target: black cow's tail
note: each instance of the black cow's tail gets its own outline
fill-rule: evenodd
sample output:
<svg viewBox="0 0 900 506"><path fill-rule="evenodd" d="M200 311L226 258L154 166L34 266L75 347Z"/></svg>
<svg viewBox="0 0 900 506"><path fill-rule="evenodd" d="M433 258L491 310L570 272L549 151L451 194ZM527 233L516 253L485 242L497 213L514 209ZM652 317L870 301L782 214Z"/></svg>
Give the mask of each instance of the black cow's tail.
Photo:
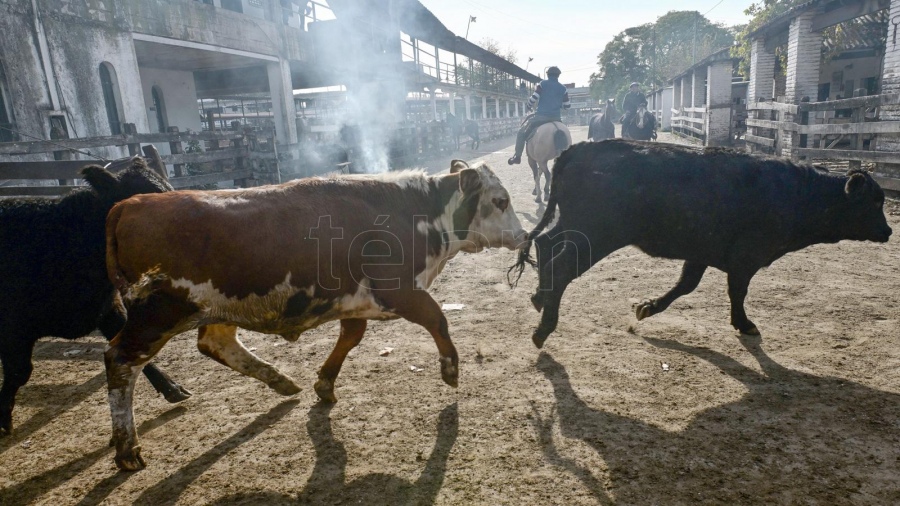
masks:
<svg viewBox="0 0 900 506"><path fill-rule="evenodd" d="M561 180L565 167L572 158L573 148L568 148L557 159L554 164L551 179L550 195L547 201L545 212L535 227L527 236L519 254L517 263L508 269L507 279L510 286L515 287L522 275L526 264L536 267L536 261L531 257L530 251L534 240L550 223L554 219L561 191ZM515 271L515 280L510 279Z"/></svg>

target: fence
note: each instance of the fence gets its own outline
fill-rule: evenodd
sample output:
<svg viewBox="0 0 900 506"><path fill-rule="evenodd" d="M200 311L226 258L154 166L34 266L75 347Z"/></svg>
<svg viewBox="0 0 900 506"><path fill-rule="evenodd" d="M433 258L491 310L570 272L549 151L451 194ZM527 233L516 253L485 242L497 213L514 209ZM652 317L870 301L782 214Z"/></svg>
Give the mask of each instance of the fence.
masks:
<svg viewBox="0 0 900 506"><path fill-rule="evenodd" d="M748 129L745 139L751 150L789 156L793 159L821 159L847 161L850 168L858 168L863 163L879 163L900 164L900 151L875 151L878 134L900 135L900 121L881 121L878 117L878 107L900 104L900 94L889 94L862 96L865 90L860 88L853 98L819 102L802 102L796 105L779 102L757 102L747 106L749 116L746 122ZM886 189L900 191L900 178L873 176Z"/></svg>
<svg viewBox="0 0 900 506"><path fill-rule="evenodd" d="M140 154L142 145L168 144L171 154L157 155L159 164L173 165L174 175L169 182L177 189L202 186L232 180L236 186L250 186L272 180L278 167L272 132L251 133L234 131L195 132L180 132L174 127L165 133L135 133L134 124L124 124L125 133L121 135L47 141L15 142L0 143L0 180L55 180L52 185L28 186L0 186L0 196L56 196L63 195L73 190L81 168L92 163L104 163L95 159L71 159L79 154L72 150L87 150L93 148L126 147L130 155ZM23 161L16 159L29 155L45 155L53 153L55 160ZM199 143L205 143L205 151L198 149ZM145 149L145 154L152 151Z"/></svg>
<svg viewBox="0 0 900 506"><path fill-rule="evenodd" d="M317 140L276 147L272 131L222 130L199 132L179 132L175 126L165 133L135 133L133 124L125 124L125 134L89 138L0 143L0 180L7 180L15 185L0 186L0 197L19 196L61 196L73 190L81 168L92 163L105 163L91 158L72 159L81 155L72 151L96 148L125 147L130 155L150 152L148 145L168 145L170 154L157 155L159 164L172 166L170 182L175 189L196 188L227 181L241 187L279 182L283 180L346 171L352 156L352 148L340 141L337 127ZM412 167L428 158L457 151L456 140L446 122L401 125L393 133L389 151L390 164L394 168ZM477 119L481 141L513 135L518 130L522 117ZM55 160L21 161L26 155L54 155ZM24 181L43 180L37 185L23 186ZM366 167L354 167L362 171Z"/></svg>

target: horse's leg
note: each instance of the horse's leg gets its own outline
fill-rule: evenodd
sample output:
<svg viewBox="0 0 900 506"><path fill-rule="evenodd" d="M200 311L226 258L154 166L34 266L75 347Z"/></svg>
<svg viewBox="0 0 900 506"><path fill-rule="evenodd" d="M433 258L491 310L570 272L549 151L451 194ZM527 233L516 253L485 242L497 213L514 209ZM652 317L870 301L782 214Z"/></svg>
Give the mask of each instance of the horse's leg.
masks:
<svg viewBox="0 0 900 506"><path fill-rule="evenodd" d="M542 202L540 192L540 176L541 170L537 161L529 155L527 157L528 163L533 173L533 177L535 182L535 187L532 193L535 197L535 202L540 203Z"/></svg>
<svg viewBox="0 0 900 506"><path fill-rule="evenodd" d="M542 161L539 165L543 173L545 181L544 190L544 199L548 200L550 196L550 190L551 176L549 168L549 161Z"/></svg>

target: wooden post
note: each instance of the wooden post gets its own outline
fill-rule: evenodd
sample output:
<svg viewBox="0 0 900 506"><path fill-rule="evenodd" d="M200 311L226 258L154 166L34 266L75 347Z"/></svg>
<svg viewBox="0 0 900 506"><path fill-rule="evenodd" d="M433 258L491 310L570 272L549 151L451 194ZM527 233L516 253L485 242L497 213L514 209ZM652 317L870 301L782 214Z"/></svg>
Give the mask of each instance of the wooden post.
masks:
<svg viewBox="0 0 900 506"><path fill-rule="evenodd" d="M123 123L123 132L126 136L137 135L136 125L133 123ZM141 155L140 147L140 143L128 143L127 146L130 156Z"/></svg>
<svg viewBox="0 0 900 506"><path fill-rule="evenodd" d="M163 179L167 181L169 180L166 166L162 162L159 152L153 144L149 144L142 147L143 153L149 167L157 172Z"/></svg>
<svg viewBox="0 0 900 506"><path fill-rule="evenodd" d="M50 139L55 140L68 139L69 137L64 116L50 116ZM54 160L72 160L72 152L68 150L59 150L57 151L53 151ZM58 184L62 186L67 185L74 185L74 180L70 179L57 179Z"/></svg>
<svg viewBox="0 0 900 506"><path fill-rule="evenodd" d="M170 141L169 144L171 154L176 155L184 153L183 147L181 141ZM174 164L174 173L175 177L181 177L186 176L184 164ZM176 126L167 127L167 133L179 133L179 128Z"/></svg>
<svg viewBox="0 0 900 506"><path fill-rule="evenodd" d="M234 159L234 170L241 170L245 166L244 161L244 156L236 156ZM234 181L235 185L240 187L245 188L249 187L249 178L243 178ZM233 139L231 142L231 146L234 148L239 148L243 147L243 138L239 139ZM249 166L249 163L246 165Z"/></svg>
<svg viewBox="0 0 900 506"><path fill-rule="evenodd" d="M851 124L856 125L862 125L865 121L865 106L861 106L853 109L851 116ZM863 134L859 133L853 135L851 140L850 147L851 150L861 150L863 147ZM861 168L861 161L857 160L850 160L848 166L849 170ZM859 97L864 96L867 91L863 87L855 90L853 97Z"/></svg>

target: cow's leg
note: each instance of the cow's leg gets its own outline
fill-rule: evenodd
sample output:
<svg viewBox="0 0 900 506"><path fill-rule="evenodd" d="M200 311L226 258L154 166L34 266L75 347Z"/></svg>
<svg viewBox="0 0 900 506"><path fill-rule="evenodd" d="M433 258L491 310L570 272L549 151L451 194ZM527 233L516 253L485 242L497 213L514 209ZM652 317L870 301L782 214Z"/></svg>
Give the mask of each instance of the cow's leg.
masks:
<svg viewBox="0 0 900 506"><path fill-rule="evenodd" d="M143 373L157 392L163 395L168 402L177 403L187 399L193 394L189 391L172 380L152 363L148 363L143 369ZM101 317L98 327L102 334L108 341L115 337L123 327L127 319L125 310L118 292L114 292L110 309Z"/></svg>
<svg viewBox="0 0 900 506"><path fill-rule="evenodd" d="M129 318L122 330L111 342L104 356L106 368L113 433L111 443L116 449L115 461L120 470L135 471L146 466L142 458L134 424L133 407L133 389L138 374L145 364L151 360L171 337L177 333L179 325L198 310L193 303L178 300L163 294L154 293L146 298L133 303L129 309Z"/></svg>
<svg viewBox="0 0 900 506"><path fill-rule="evenodd" d="M534 332L532 339L537 348L541 348L548 337L557 327L561 298L568 284L585 272L597 261L616 249L612 248L602 251L598 251L596 256L592 255L590 242L583 236L566 234L564 244L561 251L550 260L539 272L540 281L538 293L532 298L532 302L542 307L542 313L541 322Z"/></svg>
<svg viewBox="0 0 900 506"><path fill-rule="evenodd" d="M12 413L15 403L15 399L18 389L27 383L33 370L32 355L36 338L23 338L19 336L11 337L4 335L0 341L4 344L0 350L0 362L3 368L3 384L0 390L0 437L12 433Z"/></svg>
<svg viewBox="0 0 900 506"><path fill-rule="evenodd" d="M676 285L663 296L659 298L644 301L637 305L636 310L636 316L638 321L664 311L668 306L678 298L691 292L696 289L708 266L687 261L683 265L681 275Z"/></svg>
<svg viewBox="0 0 900 506"><path fill-rule="evenodd" d="M748 319L744 307L744 301L748 291L749 284L755 272L739 272L728 272L728 289L731 305L731 322L732 326L743 334L752 335L761 335L755 324Z"/></svg>
<svg viewBox="0 0 900 506"><path fill-rule="evenodd" d="M367 319L343 319L338 340L333 350L319 371L317 380L314 386L317 396L323 401L329 403L337 402L334 392L334 384L348 353L360 343L367 326Z"/></svg>
<svg viewBox="0 0 900 506"><path fill-rule="evenodd" d="M537 259L536 262L539 275L538 284L538 289L531 299L533 305L538 312L541 312L543 308L543 297L544 291L552 288L552 270L546 268L547 264L557 255L561 252L565 235L558 222L557 225L545 232L538 235L534 241Z"/></svg>
<svg viewBox="0 0 900 506"><path fill-rule="evenodd" d="M540 203L542 202L540 192L540 178L541 170L539 166L537 161L530 156L527 156L527 160L530 167L532 171L535 185L532 194L536 196L535 198L535 202Z"/></svg>
<svg viewBox="0 0 900 506"><path fill-rule="evenodd" d="M246 348L237 337L237 326L215 324L202 326L198 330L198 349L205 355L241 374L260 380L281 395L292 395L299 392L300 388L292 378L283 374L271 364L262 360Z"/></svg>
<svg viewBox="0 0 900 506"><path fill-rule="evenodd" d="M448 323L439 305L423 290L394 290L381 297L385 307L395 307L394 313L413 323L421 325L431 334L437 346L440 356L441 372L443 381L454 388L458 386L458 354L449 336Z"/></svg>

